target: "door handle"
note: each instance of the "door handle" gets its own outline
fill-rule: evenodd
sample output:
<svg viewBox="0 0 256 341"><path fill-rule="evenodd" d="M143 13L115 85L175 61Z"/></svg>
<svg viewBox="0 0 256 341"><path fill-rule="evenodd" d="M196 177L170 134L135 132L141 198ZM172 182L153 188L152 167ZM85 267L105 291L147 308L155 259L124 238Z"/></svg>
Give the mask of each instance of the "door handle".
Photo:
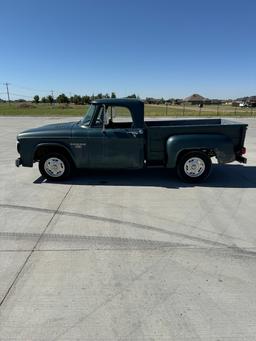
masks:
<svg viewBox="0 0 256 341"><path fill-rule="evenodd" d="M127 132L130 136L131 134L134 138L135 137L138 135L138 132L133 132L129 131Z"/></svg>
<svg viewBox="0 0 256 341"><path fill-rule="evenodd" d="M138 134L139 135L143 134L143 130L139 130L137 131L127 131L127 133L134 136L135 138Z"/></svg>

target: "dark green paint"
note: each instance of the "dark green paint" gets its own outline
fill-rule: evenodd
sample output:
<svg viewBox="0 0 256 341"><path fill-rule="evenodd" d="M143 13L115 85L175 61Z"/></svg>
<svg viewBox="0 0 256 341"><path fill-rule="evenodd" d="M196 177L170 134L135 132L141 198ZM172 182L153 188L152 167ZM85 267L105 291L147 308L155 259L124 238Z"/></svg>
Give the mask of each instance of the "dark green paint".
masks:
<svg viewBox="0 0 256 341"><path fill-rule="evenodd" d="M84 125L84 121L56 124L52 124L37 128L24 131L17 136L22 166L32 167L36 151L43 146L54 146L63 147L69 154L78 168L142 168L146 165L160 164L170 168L175 168L179 153L185 150L205 150L213 152L220 163L227 163L239 159L238 155L240 150L244 145L245 133L248 125L220 119L199 119L144 121L144 105L142 101L127 99L101 99L93 102L92 119ZM132 116L133 124L118 123L118 127L104 128L96 124L96 117L104 104L104 108L115 106L128 108Z"/></svg>
<svg viewBox="0 0 256 341"><path fill-rule="evenodd" d="M172 168L176 166L177 159L180 153L186 150L212 150L216 156L219 163L226 163L231 162L235 160L234 147L231 139L224 135L218 134L208 134L206 140L205 135L201 134L191 134L189 135L174 135L168 138L166 147L168 158L167 167Z"/></svg>

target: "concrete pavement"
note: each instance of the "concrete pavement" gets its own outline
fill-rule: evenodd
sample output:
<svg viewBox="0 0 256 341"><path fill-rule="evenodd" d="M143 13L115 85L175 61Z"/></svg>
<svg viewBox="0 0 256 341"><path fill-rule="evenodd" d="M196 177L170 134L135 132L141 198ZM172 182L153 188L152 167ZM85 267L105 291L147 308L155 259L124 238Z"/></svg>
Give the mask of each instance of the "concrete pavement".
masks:
<svg viewBox="0 0 256 341"><path fill-rule="evenodd" d="M247 149L248 165L242 166L236 163L224 166L215 166L211 176L205 184L195 186L180 183L173 173L157 169L142 171L104 172L100 171L80 172L77 177L63 183L55 184L42 180L37 168L15 168L14 161L17 156L15 136L21 130L47 123L72 120L67 118L16 118L0 117L0 336L0 340L152 340L255 340L256 330L256 272L255 261L256 231L255 227L256 171L256 119L246 119L249 125L246 143Z"/></svg>

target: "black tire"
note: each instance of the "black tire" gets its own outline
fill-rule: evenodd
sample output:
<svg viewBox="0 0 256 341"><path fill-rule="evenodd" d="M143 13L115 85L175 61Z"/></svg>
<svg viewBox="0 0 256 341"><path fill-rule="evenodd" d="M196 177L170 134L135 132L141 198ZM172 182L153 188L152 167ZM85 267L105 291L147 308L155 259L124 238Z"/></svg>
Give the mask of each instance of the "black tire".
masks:
<svg viewBox="0 0 256 341"><path fill-rule="evenodd" d="M178 176L182 181L195 183L204 181L209 176L211 169L212 163L210 158L206 153L199 151L192 151L182 155L178 160L176 168ZM192 164L194 161L194 165ZM195 167L195 169L192 168Z"/></svg>
<svg viewBox="0 0 256 341"><path fill-rule="evenodd" d="M51 153L44 155L39 161L39 170L42 176L47 179L55 181L60 181L69 177L71 173L72 164L69 159L65 156L61 154L57 153ZM55 175L53 171L52 174L49 168L49 164L50 162L54 163L54 159L55 160L55 164L58 165L59 173L58 175L58 170L56 170ZM47 168L47 160L49 161L48 166Z"/></svg>

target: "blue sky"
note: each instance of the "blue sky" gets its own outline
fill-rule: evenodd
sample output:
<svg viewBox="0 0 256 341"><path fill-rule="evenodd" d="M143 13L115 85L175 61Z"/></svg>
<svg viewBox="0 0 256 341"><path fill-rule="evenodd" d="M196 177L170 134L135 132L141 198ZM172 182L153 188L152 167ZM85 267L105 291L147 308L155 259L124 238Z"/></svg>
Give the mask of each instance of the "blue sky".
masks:
<svg viewBox="0 0 256 341"><path fill-rule="evenodd" d="M55 95L61 92L82 94L103 93L115 91L120 98L134 92L143 98L147 96L170 98L175 97L182 98L196 92L210 98L234 98L247 95L256 95L256 4L254 0L233 1L229 0L181 0L177 1L125 0L82 0L10 0L6 1L0 0L0 29L1 35L0 50L0 98L5 98L3 82L10 82L10 91L13 98L35 95L48 95L50 90L54 90Z"/></svg>

